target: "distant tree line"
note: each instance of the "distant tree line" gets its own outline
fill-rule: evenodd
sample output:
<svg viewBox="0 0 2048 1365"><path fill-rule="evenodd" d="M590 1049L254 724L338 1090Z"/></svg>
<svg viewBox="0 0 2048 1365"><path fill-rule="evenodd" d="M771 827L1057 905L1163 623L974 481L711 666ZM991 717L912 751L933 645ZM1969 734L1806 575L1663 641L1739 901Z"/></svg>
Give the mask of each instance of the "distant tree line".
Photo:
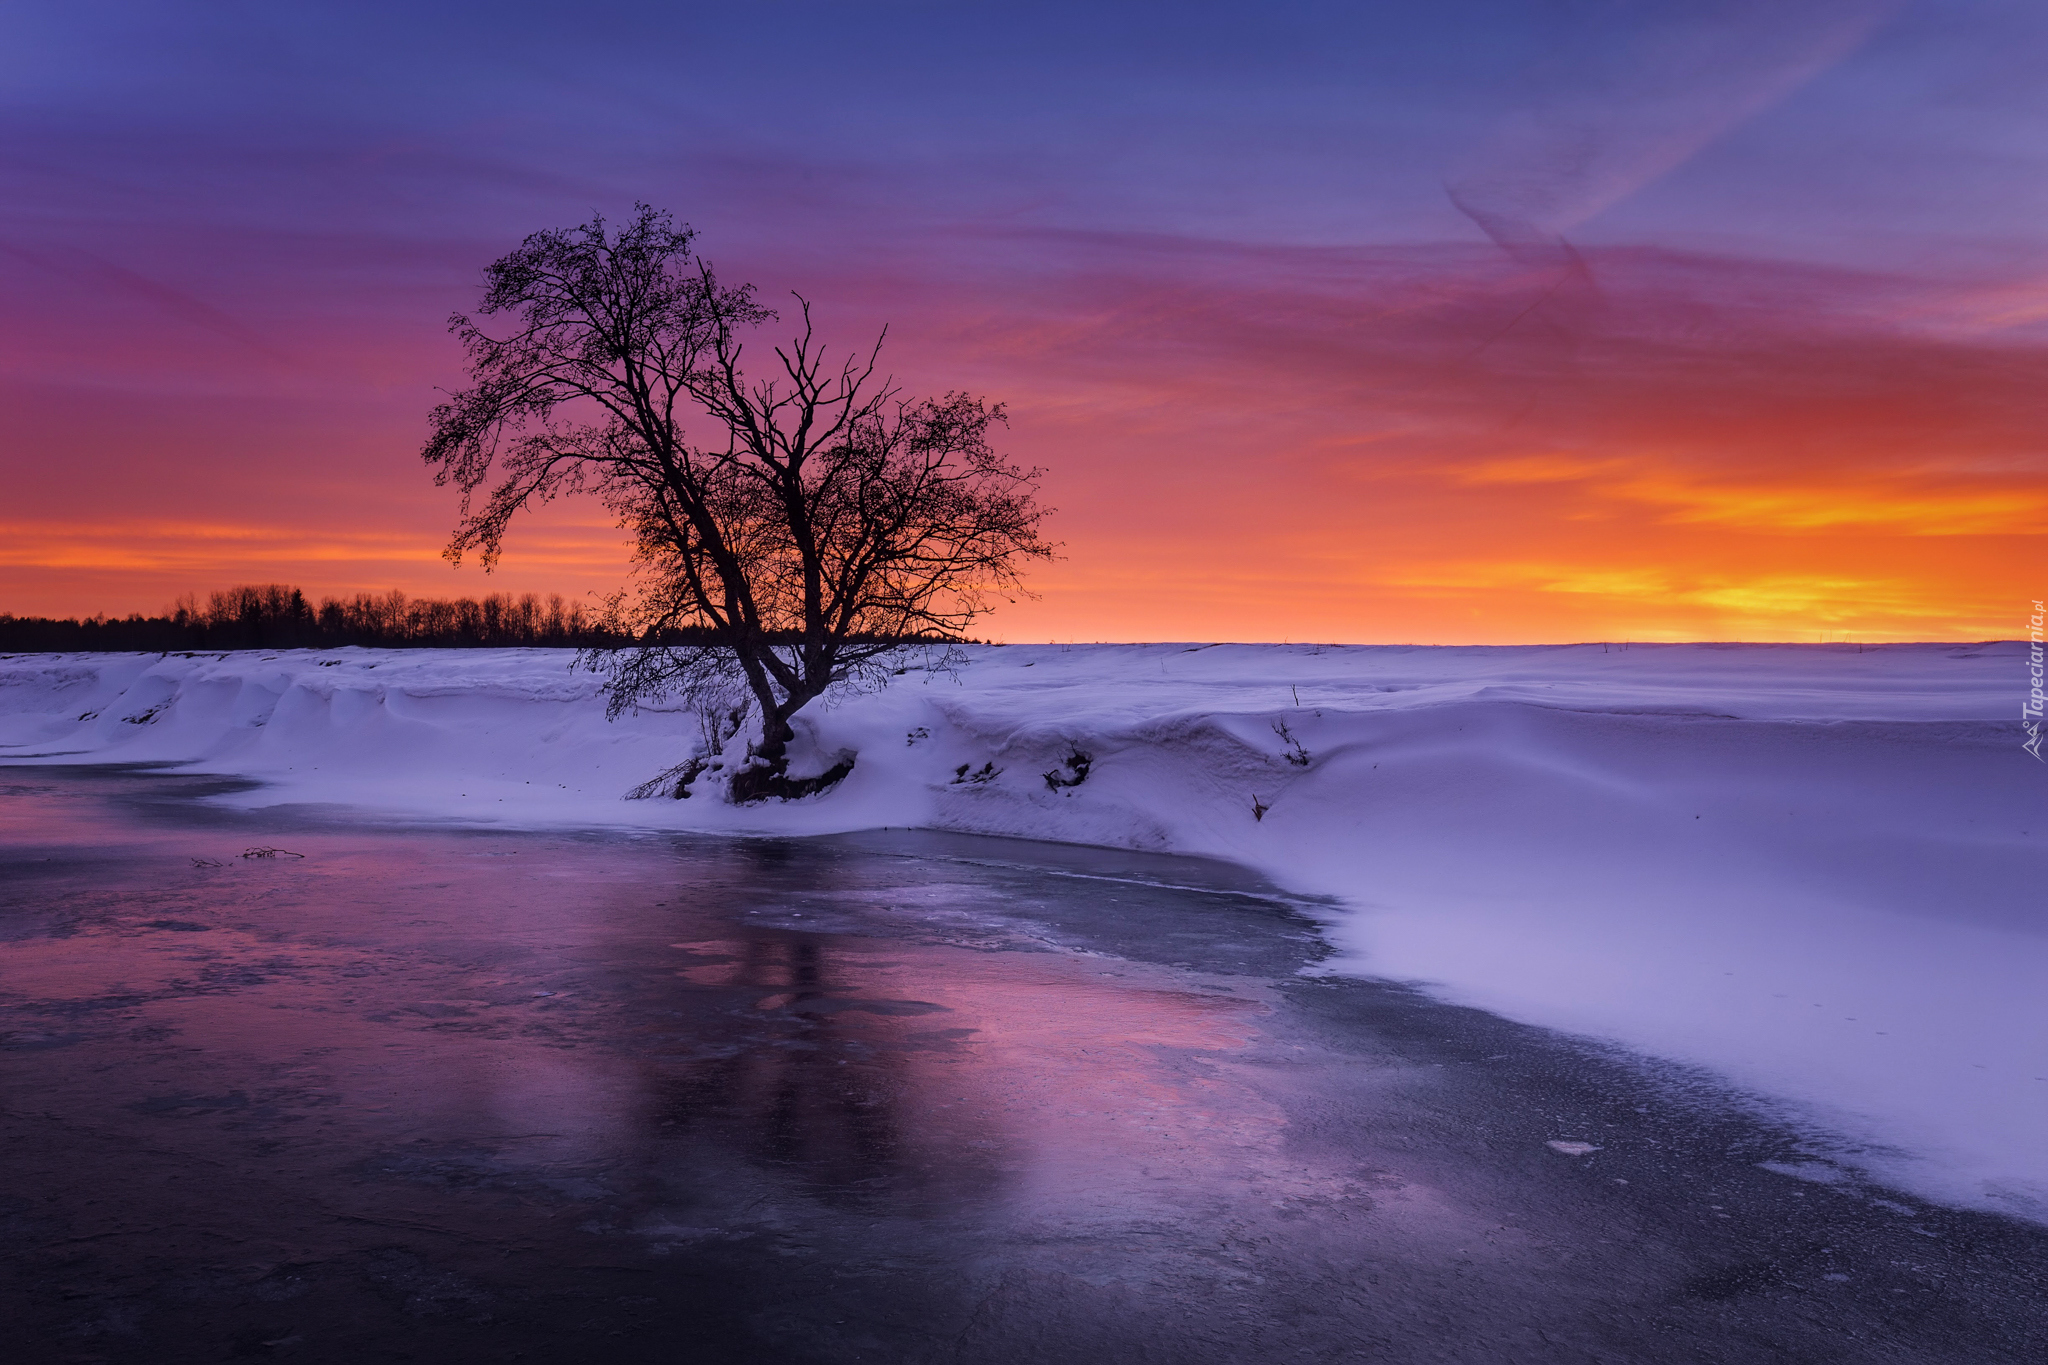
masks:
<svg viewBox="0 0 2048 1365"><path fill-rule="evenodd" d="M605 614L555 594L493 594L480 599L413 599L396 590L320 600L316 607L296 586L243 585L209 594L203 606L193 594L180 598L164 615L62 619L0 615L0 653L213 651L250 649L538 647L606 651L628 646L694 646L708 641L705 627L668 625L636 635L610 622ZM889 643L904 645L976 642L929 632L890 637Z"/></svg>
<svg viewBox="0 0 2048 1365"><path fill-rule="evenodd" d="M398 590L311 601L296 587L275 584L240 586L210 593L203 605L192 595L184 596L163 615L151 617L53 619L0 614L0 652L219 650L364 647L500 647L607 648L638 642L605 624L602 614L555 594L493 594L480 599L410 598Z"/></svg>

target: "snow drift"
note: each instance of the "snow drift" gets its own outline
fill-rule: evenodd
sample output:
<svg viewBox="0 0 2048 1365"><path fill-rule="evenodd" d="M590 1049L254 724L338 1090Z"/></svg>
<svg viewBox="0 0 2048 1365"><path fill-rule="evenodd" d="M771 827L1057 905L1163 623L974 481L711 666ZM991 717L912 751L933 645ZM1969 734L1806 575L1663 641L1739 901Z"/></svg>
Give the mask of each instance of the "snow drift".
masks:
<svg viewBox="0 0 2048 1365"><path fill-rule="evenodd" d="M174 762L264 779L244 803L321 802L461 820L792 833L917 826L1223 857L1256 867L1292 890L1328 897L1335 969L1422 983L1443 997L1711 1069L1841 1137L1833 1155L1926 1196L2048 1221L2048 903L2038 886L2048 834L2048 770L2021 750L2022 645L1853 647L1729 646L1438 648L1180 645L975 648L955 675L905 674L885 691L818 706L798 719L811 766L857 752L853 775L825 796L738 810L706 799L622 801L622 793L686 758L702 743L693 713L649 711L607 724L595 680L552 651L340 651L215 656L47 655L0 658L0 762Z"/></svg>

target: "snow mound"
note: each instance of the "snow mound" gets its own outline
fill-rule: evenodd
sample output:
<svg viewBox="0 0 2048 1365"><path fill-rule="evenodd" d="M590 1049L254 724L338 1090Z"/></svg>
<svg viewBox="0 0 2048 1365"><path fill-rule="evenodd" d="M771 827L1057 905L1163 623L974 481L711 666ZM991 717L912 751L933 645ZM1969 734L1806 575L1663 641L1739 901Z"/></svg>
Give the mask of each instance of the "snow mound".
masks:
<svg viewBox="0 0 2048 1365"><path fill-rule="evenodd" d="M827 795L737 810L706 799L622 801L621 794L688 757L700 745L697 717L677 708L605 721L595 679L558 651L335 651L186 656L89 655L0 657L0 763L172 761L265 781L240 801L342 803L431 818L784 834L917 826L1230 858L1300 892L1329 898L1335 969L1422 983L1442 997L1713 1070L1842 1137L1825 1156L1929 1197L2048 1221L2048 900L2038 891L2048 833L2048 770L2021 751L2022 646L1333 647L1176 645L976 648L955 675L905 674L886 690L814 708L803 717L799 763L857 751L854 773Z"/></svg>

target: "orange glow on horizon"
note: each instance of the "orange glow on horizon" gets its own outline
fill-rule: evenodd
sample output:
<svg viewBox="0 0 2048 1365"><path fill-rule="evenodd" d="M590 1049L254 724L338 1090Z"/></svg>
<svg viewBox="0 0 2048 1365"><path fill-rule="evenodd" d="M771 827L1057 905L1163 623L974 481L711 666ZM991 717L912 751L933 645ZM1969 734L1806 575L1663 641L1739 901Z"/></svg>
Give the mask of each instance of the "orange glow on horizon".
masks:
<svg viewBox="0 0 2048 1365"><path fill-rule="evenodd" d="M1012 455L1043 468L1064 558L1029 575L1036 597L1004 606L976 630L998 640L1192 640L1509 643L1610 639L1889 640L2010 638L2038 595L2048 503L2039 478L2048 344L1956 326L1956 316L2024 317L2039 286L1948 291L1797 267L1629 252L1587 255L1597 292L1562 289L1541 271L1480 253L1190 248L1178 256L1149 242L1118 246L1062 276L998 278L973 299L943 278L851 282L829 315L851 335L889 319L896 374L912 391L969 387L1010 403ZM383 344L315 367L347 372L327 386L277 380L272 361L223 388L88 404L54 372L8 386L8 449L25 452L0 531L0 610L20 615L157 612L181 594L252 582L293 582L315 597L392 589L441 598L499 591L604 596L624 581L623 539L594 500L565 499L516 527L497 574L439 558L455 508L415 458L433 386L460 382L444 339L422 328L412 357Z"/></svg>

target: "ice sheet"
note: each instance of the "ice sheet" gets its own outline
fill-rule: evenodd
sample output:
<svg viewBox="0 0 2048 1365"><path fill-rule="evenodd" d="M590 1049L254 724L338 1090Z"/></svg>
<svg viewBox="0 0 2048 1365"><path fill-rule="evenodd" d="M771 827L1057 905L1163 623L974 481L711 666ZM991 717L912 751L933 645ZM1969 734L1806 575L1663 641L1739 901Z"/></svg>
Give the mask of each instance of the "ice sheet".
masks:
<svg viewBox="0 0 2048 1365"><path fill-rule="evenodd" d="M801 718L800 764L855 750L856 770L836 791L799 803L736 809L706 799L622 801L623 792L691 754L700 727L680 708L605 721L595 680L559 651L333 651L181 656L92 655L0 657L0 762L177 761L266 781L246 802L335 802L440 819L793 833L917 826L1232 858L1300 892L1330 897L1334 969L1422 982L1439 995L1709 1069L1840 1135L1839 1157L1926 1196L2048 1220L2048 903L2040 879L2048 833L2048 769L2021 751L2022 645L1339 647L1251 645L977 647L954 674L906 673L884 691L818 706ZM1077 750L1092 759L1086 782L1056 789L1044 779ZM983 784L955 781L960 764L999 771Z"/></svg>

